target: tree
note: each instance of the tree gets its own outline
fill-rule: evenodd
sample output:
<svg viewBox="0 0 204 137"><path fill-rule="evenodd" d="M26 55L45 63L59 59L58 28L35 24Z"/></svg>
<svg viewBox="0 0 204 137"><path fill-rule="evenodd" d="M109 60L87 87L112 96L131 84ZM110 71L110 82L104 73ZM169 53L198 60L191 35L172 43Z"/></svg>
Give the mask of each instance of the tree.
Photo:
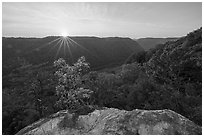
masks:
<svg viewBox="0 0 204 137"><path fill-rule="evenodd" d="M36 120L52 113L54 113L54 109L52 107L52 103L56 101L56 96L49 93L55 90L55 85L54 76L52 72L53 67L49 67L46 63L37 65L33 65L28 63L23 63L16 68L5 78L8 80L3 90L3 96L2 100L3 104L3 122L4 126L3 130L4 134L14 134L22 128L32 123Z"/></svg>
<svg viewBox="0 0 204 137"><path fill-rule="evenodd" d="M189 43L193 43L192 42L188 40L188 36L186 39L182 40L182 39L178 41L180 43L176 43L166 44L163 49L159 49L146 64L146 69L148 74L152 76L154 79L160 83L164 84L169 84L173 86L176 89L181 91L184 83L201 83L201 79L202 69L201 65L202 61L201 56L202 58L202 47L201 43L198 42L193 45L189 46Z"/></svg>
<svg viewBox="0 0 204 137"><path fill-rule="evenodd" d="M89 99L92 92L91 90L82 88L82 76L88 72L90 68L88 63L85 61L85 57L80 57L77 62L72 65L67 64L65 60L61 58L54 62L54 66L57 67L57 71L55 73L58 79L58 84L56 87L56 94L58 95L59 99L57 102L57 105L62 109L67 109L72 112L76 114L78 110L85 106L89 105Z"/></svg>
<svg viewBox="0 0 204 137"><path fill-rule="evenodd" d="M137 53L135 53L128 58L126 62L126 64L130 64L135 62L143 64L143 63L147 62L146 57L147 52L145 51L141 51Z"/></svg>
<svg viewBox="0 0 204 137"><path fill-rule="evenodd" d="M165 44L159 49L155 52L149 61L145 64L145 68L148 75L154 79L157 84L165 85L162 90L167 93L171 93L168 96L164 94L169 100L168 108L173 109L178 113L182 114L188 118L193 120L200 125L202 110L201 112L202 100L202 28L190 33L185 37L183 37L174 42L170 42Z"/></svg>

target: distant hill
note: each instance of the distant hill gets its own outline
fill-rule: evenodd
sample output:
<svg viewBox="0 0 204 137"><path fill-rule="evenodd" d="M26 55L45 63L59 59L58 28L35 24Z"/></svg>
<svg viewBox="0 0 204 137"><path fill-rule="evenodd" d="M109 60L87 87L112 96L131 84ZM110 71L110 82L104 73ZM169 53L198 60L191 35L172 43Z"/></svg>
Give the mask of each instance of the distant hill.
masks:
<svg viewBox="0 0 204 137"><path fill-rule="evenodd" d="M44 118L45 122L57 114L61 119L61 115L66 113L55 113L67 109L70 113L71 117L67 114L59 124L55 123L63 131L71 126L75 127L81 127L77 121L78 117L83 117L94 110L101 111L104 107L117 109L122 111L145 110L171 110L187 118L202 127L202 28L191 32L175 41L171 41L158 45L154 48L147 51L142 50L138 43L128 38L107 38L85 37L72 37L72 46L69 47L73 55L72 61L67 47L59 46L57 39L66 39L61 37L29 38L3 38L3 59L2 68L3 72L2 81L2 134L15 134L20 130L27 132L34 124L34 127L39 126L39 122L34 122ZM59 57L64 57L70 62L74 62L77 57L84 55L91 64L98 71L91 71L82 76L81 73L76 74L75 69L60 67L60 62L58 69L53 67L53 61ZM123 65L118 66L129 53L139 52L130 56ZM73 97L70 104L66 104L70 101L66 93L70 93ZM162 117L155 118L155 116L151 117L161 123ZM120 117L119 122L124 121L124 117ZM13 69L13 71L7 75L3 75ZM122 127L116 128L124 130L123 122ZM128 131L124 133L132 134L133 132ZM126 118L136 118L129 115ZM61 76L55 77L56 72ZM76 66L81 66L81 63L77 63ZM58 90L62 93L59 97ZM171 123L173 119L168 119ZM176 130L175 134L180 134ZM139 133L137 129L135 134ZM171 125L169 130L172 131ZM98 119L94 120L98 123ZM113 115L117 114L114 111ZM28 128L22 129L28 126Z"/></svg>
<svg viewBox="0 0 204 137"><path fill-rule="evenodd" d="M46 62L51 65L57 59L61 57L66 59L70 63L74 62L81 56L85 56L87 60L90 64L92 69L98 70L98 69L115 66L121 65L132 53L137 52L143 51L143 48L135 41L129 38L110 37L106 38L90 37L70 37L68 41L71 43L67 44L63 43L60 49L60 40L66 39L58 36L57 36L51 36L43 38L7 38L3 37L2 45L3 67L3 72L7 71L11 69L12 64L18 63L19 59L23 59L24 62L28 62L32 64L38 64ZM70 45L68 46L62 46L65 45Z"/></svg>
<svg viewBox="0 0 204 137"><path fill-rule="evenodd" d="M179 38L147 38L149 37L145 38L135 39L144 49L145 50L150 50L148 49L153 48L158 44L163 44L169 41L174 41L178 39Z"/></svg>

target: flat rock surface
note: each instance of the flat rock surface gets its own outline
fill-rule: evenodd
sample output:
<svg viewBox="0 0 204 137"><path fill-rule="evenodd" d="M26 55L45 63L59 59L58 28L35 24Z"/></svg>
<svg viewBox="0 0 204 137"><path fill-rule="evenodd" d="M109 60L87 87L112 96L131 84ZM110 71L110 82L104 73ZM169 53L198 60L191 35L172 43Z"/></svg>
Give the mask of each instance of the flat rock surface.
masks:
<svg viewBox="0 0 204 137"><path fill-rule="evenodd" d="M24 134L29 135L65 135L63 134L72 135L131 135L189 135L198 135L202 134L202 128L195 124L191 121L177 113L173 111L165 109L166 110L141 110L137 109L130 111L121 110L112 108L105 108L102 110L96 110L91 113L87 115L83 115L77 116L73 114L69 114L67 110L59 111L59 112L48 117L40 120L26 127L18 132L17 134L20 135Z"/></svg>

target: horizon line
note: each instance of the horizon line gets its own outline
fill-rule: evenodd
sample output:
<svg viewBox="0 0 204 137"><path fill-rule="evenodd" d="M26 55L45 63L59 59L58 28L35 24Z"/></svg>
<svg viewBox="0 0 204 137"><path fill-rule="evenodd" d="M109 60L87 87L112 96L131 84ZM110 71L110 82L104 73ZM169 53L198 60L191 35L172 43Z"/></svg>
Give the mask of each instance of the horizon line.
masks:
<svg viewBox="0 0 204 137"><path fill-rule="evenodd" d="M164 38L162 39L169 38L179 38L187 35L188 34L181 36L174 36L160 37L149 36L145 37L132 38L127 36L103 36L105 37L91 35L89 36L85 35L81 35L67 36L68 37L88 37L103 38L129 38L134 40L146 38L153 38L151 39L160 38ZM2 36L2 38L30 38L41 39L49 37L62 37L64 36L56 35L48 35L46 36L39 37L35 36Z"/></svg>

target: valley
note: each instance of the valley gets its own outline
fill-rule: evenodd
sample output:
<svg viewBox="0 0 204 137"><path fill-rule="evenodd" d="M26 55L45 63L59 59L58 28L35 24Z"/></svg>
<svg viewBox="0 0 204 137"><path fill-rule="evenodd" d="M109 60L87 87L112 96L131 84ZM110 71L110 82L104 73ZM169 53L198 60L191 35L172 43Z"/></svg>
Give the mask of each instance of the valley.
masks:
<svg viewBox="0 0 204 137"><path fill-rule="evenodd" d="M153 110L164 109L170 109L182 115L201 126L202 116L202 51L202 27L175 41L165 43L148 51L144 51L142 47L132 39L126 38L122 38L72 37L70 38L77 43L68 46L64 45L58 46L55 42L46 44L60 37L30 38L3 38L3 86L2 98L3 100L3 134L16 134L19 130L40 119L45 118L52 114L65 109L78 115L87 114L103 107L114 108L121 110L131 111L135 109ZM68 47L72 53L72 57L66 53L70 53ZM70 92L69 96L65 93Z"/></svg>

